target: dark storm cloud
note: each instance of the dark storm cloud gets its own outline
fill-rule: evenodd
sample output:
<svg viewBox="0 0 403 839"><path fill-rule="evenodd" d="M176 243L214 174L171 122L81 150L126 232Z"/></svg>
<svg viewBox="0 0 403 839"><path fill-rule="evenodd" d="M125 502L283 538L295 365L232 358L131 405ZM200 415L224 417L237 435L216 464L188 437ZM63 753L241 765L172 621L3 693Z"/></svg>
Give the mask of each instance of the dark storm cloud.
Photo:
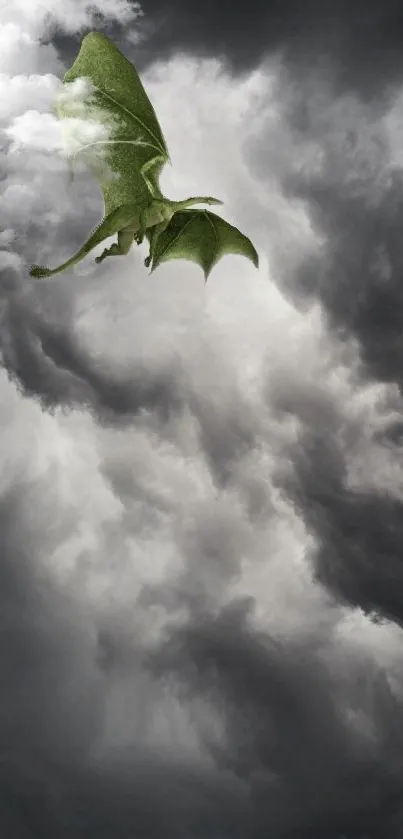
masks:
<svg viewBox="0 0 403 839"><path fill-rule="evenodd" d="M154 59L164 59L180 50L194 55L219 57L225 60L235 73L251 70L264 56L280 53L286 66L294 72L330 73L335 83L343 89L355 88L370 97L383 92L385 86L399 82L403 74L403 11L400 0L371 1L357 0L306 0L302 3L294 0L252 0L246 5L238 0L187 2L183 0L173 0L168 5L160 0L144 0L142 7L144 14L137 27L144 40L130 48L131 56L139 70ZM68 66L75 56L82 34L73 41L55 32L53 40ZM106 25L100 18L99 25L122 47L126 48L124 31L118 26Z"/></svg>
<svg viewBox="0 0 403 839"><path fill-rule="evenodd" d="M361 608L376 618L382 617L403 624L403 567L401 559L401 549L403 538L403 501L378 489L352 489L348 484L345 457L335 438L312 429L302 431L297 448L290 452L294 469L294 477L285 484L287 492L303 515L308 528L320 541L313 558L319 581L343 600ZM401 448L395 447L395 456L401 458Z"/></svg>
<svg viewBox="0 0 403 839"><path fill-rule="evenodd" d="M37 563L45 547L40 531L23 511L32 506L27 486L14 486L7 491L3 489L0 505L1 560L0 567L0 651L1 673L0 725L0 833L15 839L33 839L38 836L68 837L74 831L75 816L71 809L68 790L63 780L62 768L80 763L87 752L97 728L101 711L98 676L94 661L91 639L86 634L85 622ZM49 534L48 549L53 540Z"/></svg>
<svg viewBox="0 0 403 839"><path fill-rule="evenodd" d="M336 176L333 154L326 155L324 170L318 178L292 177L289 193L306 201L317 231L323 236L325 245L320 254L303 262L294 276L287 278L295 301L320 300L332 328L343 340L357 340L362 363L361 379L382 381L402 388L403 353L401 340L403 320L401 223L403 203L403 183L400 169L391 166L385 178L387 151L381 141L358 186L351 185L350 177L358 170L360 158L360 120L358 116L356 132L341 131L345 144L339 158L343 161ZM400 497L375 488L350 489L346 479L344 456L331 435L318 434L312 428L303 434L295 461L298 490L298 506L320 543L315 561L319 579L339 595L353 604L403 623L403 567L401 557L403 534L401 526L403 507ZM381 444L393 451L397 463L401 461L401 420L397 416L381 436ZM331 132L319 139L325 149Z"/></svg>
<svg viewBox="0 0 403 839"><path fill-rule="evenodd" d="M48 289L32 288L33 299L21 293L20 283L13 272L3 271L2 288L5 297L2 315L2 329L0 341L3 365L14 382L27 394L39 399L45 408L52 409L59 405L84 406L95 412L99 419L113 421L127 416L131 418L141 410L151 410L165 420L180 407L180 381L175 371L169 368L169 362L153 374L151 370L142 369L140 364L126 374L115 375L81 345L74 328L73 313L69 314L69 296L58 297L57 291L51 295L54 312L48 311L48 319L43 319L43 308L49 300ZM58 318L63 307L62 323Z"/></svg>
<svg viewBox="0 0 403 839"><path fill-rule="evenodd" d="M374 673L371 689L372 710L379 719L377 733L379 739L375 750L352 730L341 713L340 696L324 664L326 653L318 638L311 647L305 643L283 644L253 629L249 621L251 602L234 602L217 616L206 615L170 637L153 662L154 669L174 683L177 677L181 696L199 701L202 696L217 709L223 720L224 734L220 740L207 742L217 764L241 781L246 786L250 817L245 834L256 839L264 836L333 839L337 837L395 836L394 821L400 821L402 780L400 776L398 755L402 737L396 731L399 745L394 756L391 745L401 710L382 674ZM357 680L365 676L366 668L357 663Z"/></svg>
<svg viewBox="0 0 403 839"><path fill-rule="evenodd" d="M143 6L145 14L149 17L150 41L153 56L184 48L195 54L223 56L237 72L250 69L264 56L278 51L284 58L285 65L296 71L312 71L319 74L328 69L341 87L357 88L369 95L380 92L385 84L398 81L402 75L403 11L399 0L373 0L369 2L342 0L307 0L303 3L293 0L275 1L254 0L246 5L238 1L225 0L218 4L213 0L196 3L187 3L183 0L175 0L167 7L158 0L145 0Z"/></svg>
<svg viewBox="0 0 403 839"><path fill-rule="evenodd" d="M219 830L239 836L239 821L246 818L241 786L237 779L195 761L192 766L187 755L156 753L139 739L138 744L95 758L91 749L102 731L102 718L107 687L117 678L110 662L99 666L96 654L96 637L92 641L85 619L53 586L45 573L34 574L33 565L37 552L44 548L41 533L36 537L23 515L24 494L23 490L1 498L0 523L2 539L0 633L2 687L0 703L0 833L15 839L109 839L114 836L145 835L151 839L173 838L190 833L195 836L215 836ZM131 698L134 714L141 675L135 673L136 651L132 641L129 677L132 681Z"/></svg>
<svg viewBox="0 0 403 839"><path fill-rule="evenodd" d="M276 168L283 192L291 202L302 201L319 243L306 257L302 255L294 271L277 261L275 271L277 284L303 312L319 301L328 327L338 341L357 348L360 362L352 373L358 389L364 382L383 382L391 386L391 405L396 398L395 414L377 438L384 457L402 463L401 432L401 404L403 359L402 342L403 317L402 264L403 260L402 237L403 183L400 155L401 141L401 96L368 103L354 88L354 78L350 79L351 91L336 90L326 76L309 72L305 76L284 78L279 90L284 121L292 139L287 163ZM332 405L326 425L322 425L312 393L301 393L297 383L290 410L302 424L298 446L288 455L294 466L294 477L287 489L319 544L314 560L318 579L342 600L403 624L402 504L399 487L377 487L377 468L372 475L373 486L350 487L348 475L349 452L340 445L341 426L334 422L336 414ZM263 184L273 168L273 157L262 145L251 162ZM382 80L382 59L373 66ZM310 161L303 157L307 147L313 149ZM268 137L267 148L273 147Z"/></svg>
<svg viewBox="0 0 403 839"><path fill-rule="evenodd" d="M68 615L57 598L32 598L32 581L22 565L22 572L3 573L4 599L0 625L16 634L16 616L25 607L19 634L22 648L5 657L5 679L1 698L0 829L12 831L13 839L70 839L106 839L145 834L149 839L174 838L190 835L203 839L227 836L231 839L262 839L269 834L282 839L308 839L314 834L324 839L397 838L402 815L400 706L381 672L356 658L354 679L348 665L336 679L329 674L327 660L333 645L327 632L313 639L282 643L251 626L252 602L236 601L215 615L192 616L183 629L170 631L159 649L142 649L139 640L130 639L131 656L124 662L122 641L110 634L109 646L116 644L115 654L97 672L95 644L82 645L84 625L66 633L64 622ZM141 727L157 724L150 713L157 697L162 715L169 696L178 696L181 708L189 710L193 733L198 735L200 746L193 756L176 741L168 748L148 744ZM101 713L108 691L119 676L118 657L134 719L139 714L135 742L107 750L97 747L104 725ZM375 726L375 736L367 737L351 726L344 704L347 698L349 710L367 713ZM153 674L140 715L138 697L143 692L142 681L146 672ZM350 682L343 697L343 674ZM19 693L23 682L30 690Z"/></svg>
<svg viewBox="0 0 403 839"><path fill-rule="evenodd" d="M321 300L329 317L332 327L347 337L354 336L358 339L368 375L383 381L402 384L403 354L401 338L403 319L403 294L401 269L403 252L401 225L403 205L403 180L401 170L392 168L387 189L373 202L369 194L372 186L370 182L354 196L340 184L328 183L326 178L308 183L295 183L292 192L308 201L317 230L326 237L326 256L307 260L291 282L295 292L308 299L311 295Z"/></svg>

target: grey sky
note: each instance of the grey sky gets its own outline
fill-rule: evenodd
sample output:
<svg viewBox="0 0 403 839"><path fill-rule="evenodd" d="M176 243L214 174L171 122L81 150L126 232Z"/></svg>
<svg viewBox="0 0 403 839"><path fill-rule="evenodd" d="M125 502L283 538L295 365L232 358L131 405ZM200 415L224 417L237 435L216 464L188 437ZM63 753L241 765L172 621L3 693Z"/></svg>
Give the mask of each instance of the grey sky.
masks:
<svg viewBox="0 0 403 839"><path fill-rule="evenodd" d="M400 227L403 115L401 84L401 11L398 3L252 3L245 5L173 2L167 8L149 0L141 15L124 0L99 0L89 12L80 0L16 0L0 9L0 347L2 363L0 374L0 835L14 839L386 839L402 838L403 746L402 452ZM102 215L98 187L83 168L69 188L59 128L51 108L59 80L75 56L82 35L94 27L108 32L140 69L167 139L173 163L163 174L163 189L172 197L209 192L224 200L223 215L250 235L261 255L259 272L239 257L225 257L204 286L201 270L187 262L166 264L150 277L143 265L144 247L96 267L92 255L74 270L46 281L29 278L29 263L56 264L73 252Z"/></svg>

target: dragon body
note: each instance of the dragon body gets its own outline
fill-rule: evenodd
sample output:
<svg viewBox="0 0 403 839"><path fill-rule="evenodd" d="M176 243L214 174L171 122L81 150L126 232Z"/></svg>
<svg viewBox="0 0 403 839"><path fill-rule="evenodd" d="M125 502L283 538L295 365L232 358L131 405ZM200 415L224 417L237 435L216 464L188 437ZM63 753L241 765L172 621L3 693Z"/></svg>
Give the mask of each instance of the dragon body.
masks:
<svg viewBox="0 0 403 839"><path fill-rule="evenodd" d="M89 80L91 92L85 103L85 117L106 124L109 138L83 147L83 152L93 145L101 145L107 166L102 167L90 160L90 167L100 186L104 203L104 216L74 256L55 268L31 265L30 276L45 277L62 272L82 259L104 240L117 234L117 241L96 258L97 264L107 257L127 254L135 241L139 245L146 236L151 249L144 263L153 270L164 261L171 259L190 259L201 266L206 280L212 268L225 253L237 253L248 257L258 267L258 255L250 240L236 228L214 213L189 208L198 204L221 204L221 200L211 197L191 197L181 201L172 201L162 194L158 180L163 166L170 161L167 145L153 107L134 66L106 36L98 31L84 36L77 59L63 78L63 91L79 79ZM60 120L75 116L74 99L61 95L54 106Z"/></svg>

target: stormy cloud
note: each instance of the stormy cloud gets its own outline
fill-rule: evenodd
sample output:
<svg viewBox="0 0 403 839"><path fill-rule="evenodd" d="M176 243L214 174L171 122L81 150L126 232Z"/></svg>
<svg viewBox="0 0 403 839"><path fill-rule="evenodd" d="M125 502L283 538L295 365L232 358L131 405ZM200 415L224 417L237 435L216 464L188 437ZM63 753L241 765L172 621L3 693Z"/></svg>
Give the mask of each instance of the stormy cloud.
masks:
<svg viewBox="0 0 403 839"><path fill-rule="evenodd" d="M401 56L401 47L403 36L403 14L399 0L360 2L351 3L346 0L307 0L303 4L293 0L278 1L252 0L247 7L242 3L225 0L218 5L212 0L201 3L188 3L184 0L174 0L168 7L159 0L145 0L143 7L145 14L144 29L148 36L143 46L144 58L148 51L164 57L182 49L194 55L217 56L228 62L234 72L248 72L267 54L279 53L288 71L296 75L312 73L317 77L329 76L337 88L357 91L368 99L401 82L403 66Z"/></svg>
<svg viewBox="0 0 403 839"><path fill-rule="evenodd" d="M0 254L0 834L15 839L134 839L382 839L400 839L403 827L402 725L403 709L402 443L400 237L402 171L401 12L398 3L249 3L247 8L225 3L143 5L107 0L88 8L76 0L27 4L18 0L0 11L1 167ZM74 270L42 282L28 277L29 262L57 263L74 251L101 216L99 189L83 167L70 187L52 102L60 78L75 56L82 35L94 27L109 33L141 70L168 141L174 166L163 174L163 188L171 197L207 191L225 200L225 216L250 235L260 252L260 271L231 256L217 266L206 287L195 265L171 262L149 277L140 249L96 268L92 255Z"/></svg>

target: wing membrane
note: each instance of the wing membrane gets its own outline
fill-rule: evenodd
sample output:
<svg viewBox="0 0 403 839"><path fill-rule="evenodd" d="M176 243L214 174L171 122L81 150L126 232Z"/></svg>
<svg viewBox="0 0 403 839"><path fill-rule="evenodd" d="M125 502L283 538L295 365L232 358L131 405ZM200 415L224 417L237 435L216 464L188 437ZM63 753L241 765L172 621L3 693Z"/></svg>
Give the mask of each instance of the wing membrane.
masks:
<svg viewBox="0 0 403 839"><path fill-rule="evenodd" d="M151 270L155 270L162 262L174 259L186 259L194 262L202 268L206 281L212 269L225 254L237 254L242 255L250 259L257 268L259 263L258 255L250 239L243 234L236 228L214 213L204 210L193 210L189 209L176 212L167 228L154 241L151 235L150 240L152 259Z"/></svg>
<svg viewBox="0 0 403 839"><path fill-rule="evenodd" d="M153 107L134 66L106 36L98 32L91 32L83 39L79 53L74 63L63 79L65 86L79 78L89 78L94 88L86 109L86 116L91 119L91 112L97 120L103 122L110 129L109 140L103 149L105 160L114 177L100 175L99 170L94 172L102 190L106 216L120 205L136 202L140 208L150 200L150 194L143 174L144 170L159 195L159 176L162 168L169 159L169 155L164 137ZM61 118L71 116L71 108L65 98L61 103L56 105L57 115Z"/></svg>

